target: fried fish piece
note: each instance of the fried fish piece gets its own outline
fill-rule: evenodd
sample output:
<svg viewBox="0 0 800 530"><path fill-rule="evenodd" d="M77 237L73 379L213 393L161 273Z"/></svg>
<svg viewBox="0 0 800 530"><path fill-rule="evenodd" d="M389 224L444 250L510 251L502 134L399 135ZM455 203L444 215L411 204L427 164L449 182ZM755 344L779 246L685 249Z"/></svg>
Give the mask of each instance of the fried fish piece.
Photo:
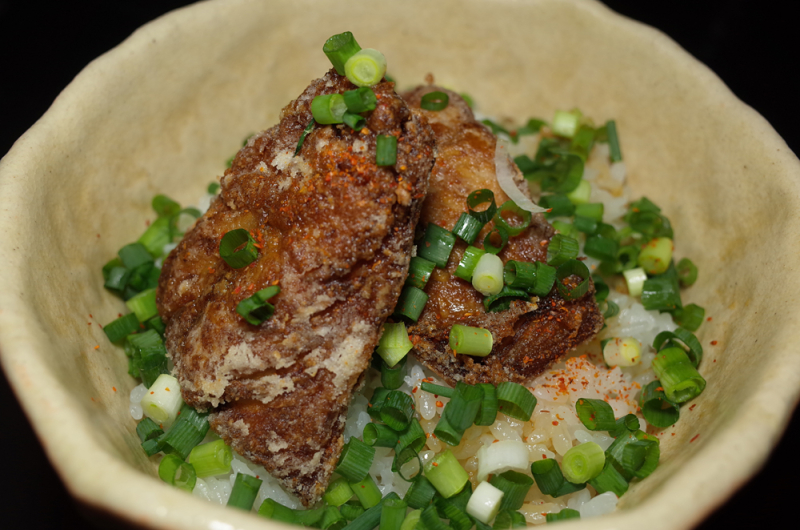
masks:
<svg viewBox="0 0 800 530"><path fill-rule="evenodd" d="M425 289L429 299L418 321L409 327L408 331L420 361L451 384L462 381L472 384L483 382L497 384L503 381L523 382L543 372L547 366L596 334L602 326L603 320L594 298L594 286L581 299L565 301L555 288L545 297L513 302L508 310L487 314L482 303L483 296L469 283L453 275L467 245L459 239L450 257L446 270L435 270ZM454 92L428 84L402 95L411 107L419 108L422 96L432 91L441 91L449 95L449 105L441 111L422 111L434 131L437 144L437 155L419 225L433 223L451 230L461 214L467 210L466 198L471 192L485 188L493 192L498 206L509 199L496 180L496 137L476 119L466 102ZM504 261L546 261L548 244L555 231L542 215L534 215L528 230L511 239L498 256ZM449 346L449 330L455 324L481 327L490 330L494 339L493 351L486 357L455 355ZM483 249L483 239L491 228L491 222L481 232L473 245ZM522 181L518 168L505 156L501 156L498 163L507 163Z"/></svg>
<svg viewBox="0 0 800 530"><path fill-rule="evenodd" d="M384 322L394 308L407 272L413 236L433 161L434 140L430 127L395 94L392 82L376 84L377 108L366 115L366 127L357 132L344 125L317 125L305 139L297 157L294 153L302 132L313 119L310 108L313 97L357 88L332 70L283 109L279 124L249 139L222 178L220 196L165 261L157 293L159 311L166 323L166 341L186 403L210 411L210 426L237 452L263 466L308 506L323 494L341 451L347 406L380 336ZM234 269L220 258L219 245L223 234L242 227L250 232L258 244L258 259L244 268ZM251 325L235 312L240 301L271 285L280 285L280 293L269 301L275 306L274 316L257 326ZM376 135L398 136L397 165L379 168L376 164Z"/></svg>

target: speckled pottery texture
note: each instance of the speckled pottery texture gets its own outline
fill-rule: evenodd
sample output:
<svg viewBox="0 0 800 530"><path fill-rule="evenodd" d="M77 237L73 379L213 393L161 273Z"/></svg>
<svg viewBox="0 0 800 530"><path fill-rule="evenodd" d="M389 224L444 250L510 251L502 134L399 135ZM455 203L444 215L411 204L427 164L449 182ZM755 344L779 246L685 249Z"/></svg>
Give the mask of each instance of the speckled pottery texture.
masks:
<svg viewBox="0 0 800 530"><path fill-rule="evenodd" d="M800 390L800 359L794 342L800 319L800 277L794 270L800 249L800 163L760 115L736 99L717 77L659 32L621 17L591 1L407 0L402 2L229 0L201 3L161 17L88 66L0 163L0 268L0 346L3 368L68 489L82 502L135 526L178 529L270 528L281 525L200 500L159 482L154 463L142 453L128 410L128 393L134 385L123 352L109 343L98 324L112 321L125 306L103 289L98 271L123 243L136 239L152 215L149 204L154 193L165 193L185 204L193 204L246 134L274 125L281 108L330 67L320 49L328 35L353 30L362 45L382 49L401 88L411 87L433 72L437 83L469 92L486 115L551 117L556 109L577 107L598 120L617 118L633 194L656 198L674 224L680 254L693 257L705 275L683 298L704 306L713 319L698 332L707 352L701 371L709 383L693 410L663 436L661 465L650 478L631 487L612 516L561 524L564 530L575 527L654 530L691 527L721 503L763 463L788 420Z"/></svg>

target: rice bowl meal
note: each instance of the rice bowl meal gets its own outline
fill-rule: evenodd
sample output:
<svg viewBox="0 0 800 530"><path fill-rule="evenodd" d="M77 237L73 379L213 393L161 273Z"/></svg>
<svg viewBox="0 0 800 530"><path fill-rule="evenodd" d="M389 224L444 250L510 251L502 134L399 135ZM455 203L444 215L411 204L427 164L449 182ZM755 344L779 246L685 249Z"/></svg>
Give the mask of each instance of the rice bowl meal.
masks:
<svg viewBox="0 0 800 530"><path fill-rule="evenodd" d="M198 123L163 135L180 150L119 140L159 160L134 187L138 204L112 221L106 212L88 227L99 244L90 251L94 271L65 289L88 285L89 336L81 338L62 324L65 344L91 343L86 400L102 433L98 457L134 466L129 485L153 485L140 501L164 508L139 512L140 498L122 510L148 526L273 526L275 522L330 529L511 528L590 518L595 526L635 527L644 513L664 527L691 525L726 494L709 486L698 458L718 450L738 417L766 418L749 392L781 392L795 371L779 369L768 356L761 366L742 355L745 331L769 330L770 351L778 355L789 341L747 291L735 296L748 310L718 295L729 285L710 265L733 247L723 236L716 248L707 233L686 228L746 207L734 189L722 189L724 209L699 208L716 186L685 176L694 167L716 180L718 157L688 162L669 156L682 140L653 133L646 120L670 120L644 104L633 117L607 91L590 97L561 77L564 93L552 96L521 74L540 103L490 98L507 79L468 75L473 58L443 66L404 58L395 36L378 34L357 20L313 37L255 33L251 42L297 40L296 71L272 90L237 77L248 56L231 50L229 74L206 86L226 92L235 84L256 96L268 91L270 104L240 113L235 102L204 94ZM593 4L543 1L513 7L589 29ZM708 458L705 465L727 482L751 474L758 459L739 468ZM750 374L742 404L732 404L729 384L742 369ZM667 494L700 501L680 514L656 500ZM669 90L642 89L626 77L634 92L670 101ZM245 22L248 2L229 2L232 17ZM227 116L217 132L204 113ZM794 200L776 187L772 203ZM665 176L685 184L680 192L664 183ZM551 64L537 61L545 85ZM577 63L584 75L592 75L591 61ZM195 513L187 519L174 518L186 507ZM207 4L191 9L202 21ZM113 386L114 400L97 395ZM473 16L487 7L472 1ZM740 428L739 439L756 439ZM798 168L786 160L787 176Z"/></svg>

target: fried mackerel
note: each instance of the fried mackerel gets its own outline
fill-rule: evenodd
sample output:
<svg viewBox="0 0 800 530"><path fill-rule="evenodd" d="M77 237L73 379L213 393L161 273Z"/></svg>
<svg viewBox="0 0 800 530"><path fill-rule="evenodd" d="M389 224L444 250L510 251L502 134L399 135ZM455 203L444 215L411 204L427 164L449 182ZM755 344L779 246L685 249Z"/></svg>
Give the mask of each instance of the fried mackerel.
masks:
<svg viewBox="0 0 800 530"><path fill-rule="evenodd" d="M469 283L453 275L467 245L459 239L450 257L446 271L436 269L425 289L429 299L418 321L409 327L408 331L419 360L451 384L462 381L472 384L481 382L498 383L508 381L522 382L543 372L547 366L583 342L593 338L602 326L603 320L595 301L593 285L585 297L572 301L565 301L555 288L545 297L528 301L514 301L509 310L487 314L482 303L483 296ZM492 190L498 206L509 199L496 180L496 138L486 127L477 121L468 105L454 92L430 85L417 88L403 96L409 105L418 109L422 95L432 91L442 91L449 95L449 105L442 111L422 111L434 130L437 144L437 155L419 225L433 223L451 230L461 214L467 210L466 198L472 191L485 188ZM520 235L511 239L498 256L504 261L546 261L548 243L555 231L539 213L533 217L530 227ZM494 339L493 351L486 357L455 356L449 345L449 329L455 324L481 327L490 330ZM473 245L482 248L483 237L491 230L491 222L481 232ZM503 155L500 163L508 163L521 181L518 169Z"/></svg>
<svg viewBox="0 0 800 530"><path fill-rule="evenodd" d="M294 153L302 132L312 119L310 108L313 97L357 88L333 71L313 82L300 97L284 108L278 125L249 139L222 178L221 192L208 210L165 261L158 289L158 310L166 322L166 340L186 403L211 412L210 425L234 450L263 466L308 506L323 494L341 451L347 406L380 336L382 325L394 308L407 273L413 236L433 161L433 131L394 92L393 83L383 82L374 87L379 106L367 115L366 128L355 132L345 125L317 126L305 139L298 157ZM247 229L258 243L258 260L242 269L232 269L219 256L219 242L224 233L237 228ZM235 312L240 301L271 285L280 285L281 292L269 301L275 306L274 316L257 326L249 324ZM399 136L396 166L377 167L375 148L377 134Z"/></svg>

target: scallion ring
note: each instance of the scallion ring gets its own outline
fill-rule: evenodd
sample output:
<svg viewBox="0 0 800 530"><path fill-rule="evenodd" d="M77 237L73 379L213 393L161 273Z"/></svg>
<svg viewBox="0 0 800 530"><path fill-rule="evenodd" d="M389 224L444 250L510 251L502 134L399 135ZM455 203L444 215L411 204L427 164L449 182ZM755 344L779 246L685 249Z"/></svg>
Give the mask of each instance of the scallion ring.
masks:
<svg viewBox="0 0 800 530"><path fill-rule="evenodd" d="M556 271L556 285L559 292L565 300L574 300L580 298L586 294L589 288L590 272L587 266L582 262L575 259L571 259L561 264ZM579 276L580 281L576 283L569 280L569 276Z"/></svg>
<svg viewBox="0 0 800 530"><path fill-rule="evenodd" d="M488 189L481 189L472 192L468 195L467 200L468 211L470 215L474 217L484 224L488 223L493 217L497 211L497 207L495 202L494 193ZM476 210L477 207L484 204L488 204L485 209L480 211Z"/></svg>
<svg viewBox="0 0 800 530"><path fill-rule="evenodd" d="M232 268L239 269L244 267L255 261L258 257L258 251L255 245L255 241L248 230L241 228L229 231L221 238L219 248L220 257Z"/></svg>
<svg viewBox="0 0 800 530"><path fill-rule="evenodd" d="M530 224L532 217L532 213L517 206L511 199L502 204L498 209L493 218L495 225L504 227L510 237L514 237L520 234L526 230ZM519 222L512 225L503 217L503 213L509 213L519 218Z"/></svg>
<svg viewBox="0 0 800 530"><path fill-rule="evenodd" d="M236 312L249 323L253 325L258 325L271 317L274 313L275 307L266 301L280 292L280 286L274 285L258 291L253 295L241 301L236 308Z"/></svg>
<svg viewBox="0 0 800 530"><path fill-rule="evenodd" d="M495 226L485 237L483 242L484 250L488 253L498 255L505 247L508 242L509 237L508 233L504 227L496 224ZM495 245L497 239L500 238L499 245Z"/></svg>
<svg viewBox="0 0 800 530"><path fill-rule="evenodd" d="M347 61L344 66L346 76L350 82L359 87L367 87L372 86L380 82L386 72L387 66L387 62L385 57L382 53L375 49L367 48L359 51L352 55Z"/></svg>
<svg viewBox="0 0 800 530"><path fill-rule="evenodd" d="M446 93L439 91L433 91L422 96L420 106L423 110L432 111L440 111L445 109L449 103L449 97Z"/></svg>

